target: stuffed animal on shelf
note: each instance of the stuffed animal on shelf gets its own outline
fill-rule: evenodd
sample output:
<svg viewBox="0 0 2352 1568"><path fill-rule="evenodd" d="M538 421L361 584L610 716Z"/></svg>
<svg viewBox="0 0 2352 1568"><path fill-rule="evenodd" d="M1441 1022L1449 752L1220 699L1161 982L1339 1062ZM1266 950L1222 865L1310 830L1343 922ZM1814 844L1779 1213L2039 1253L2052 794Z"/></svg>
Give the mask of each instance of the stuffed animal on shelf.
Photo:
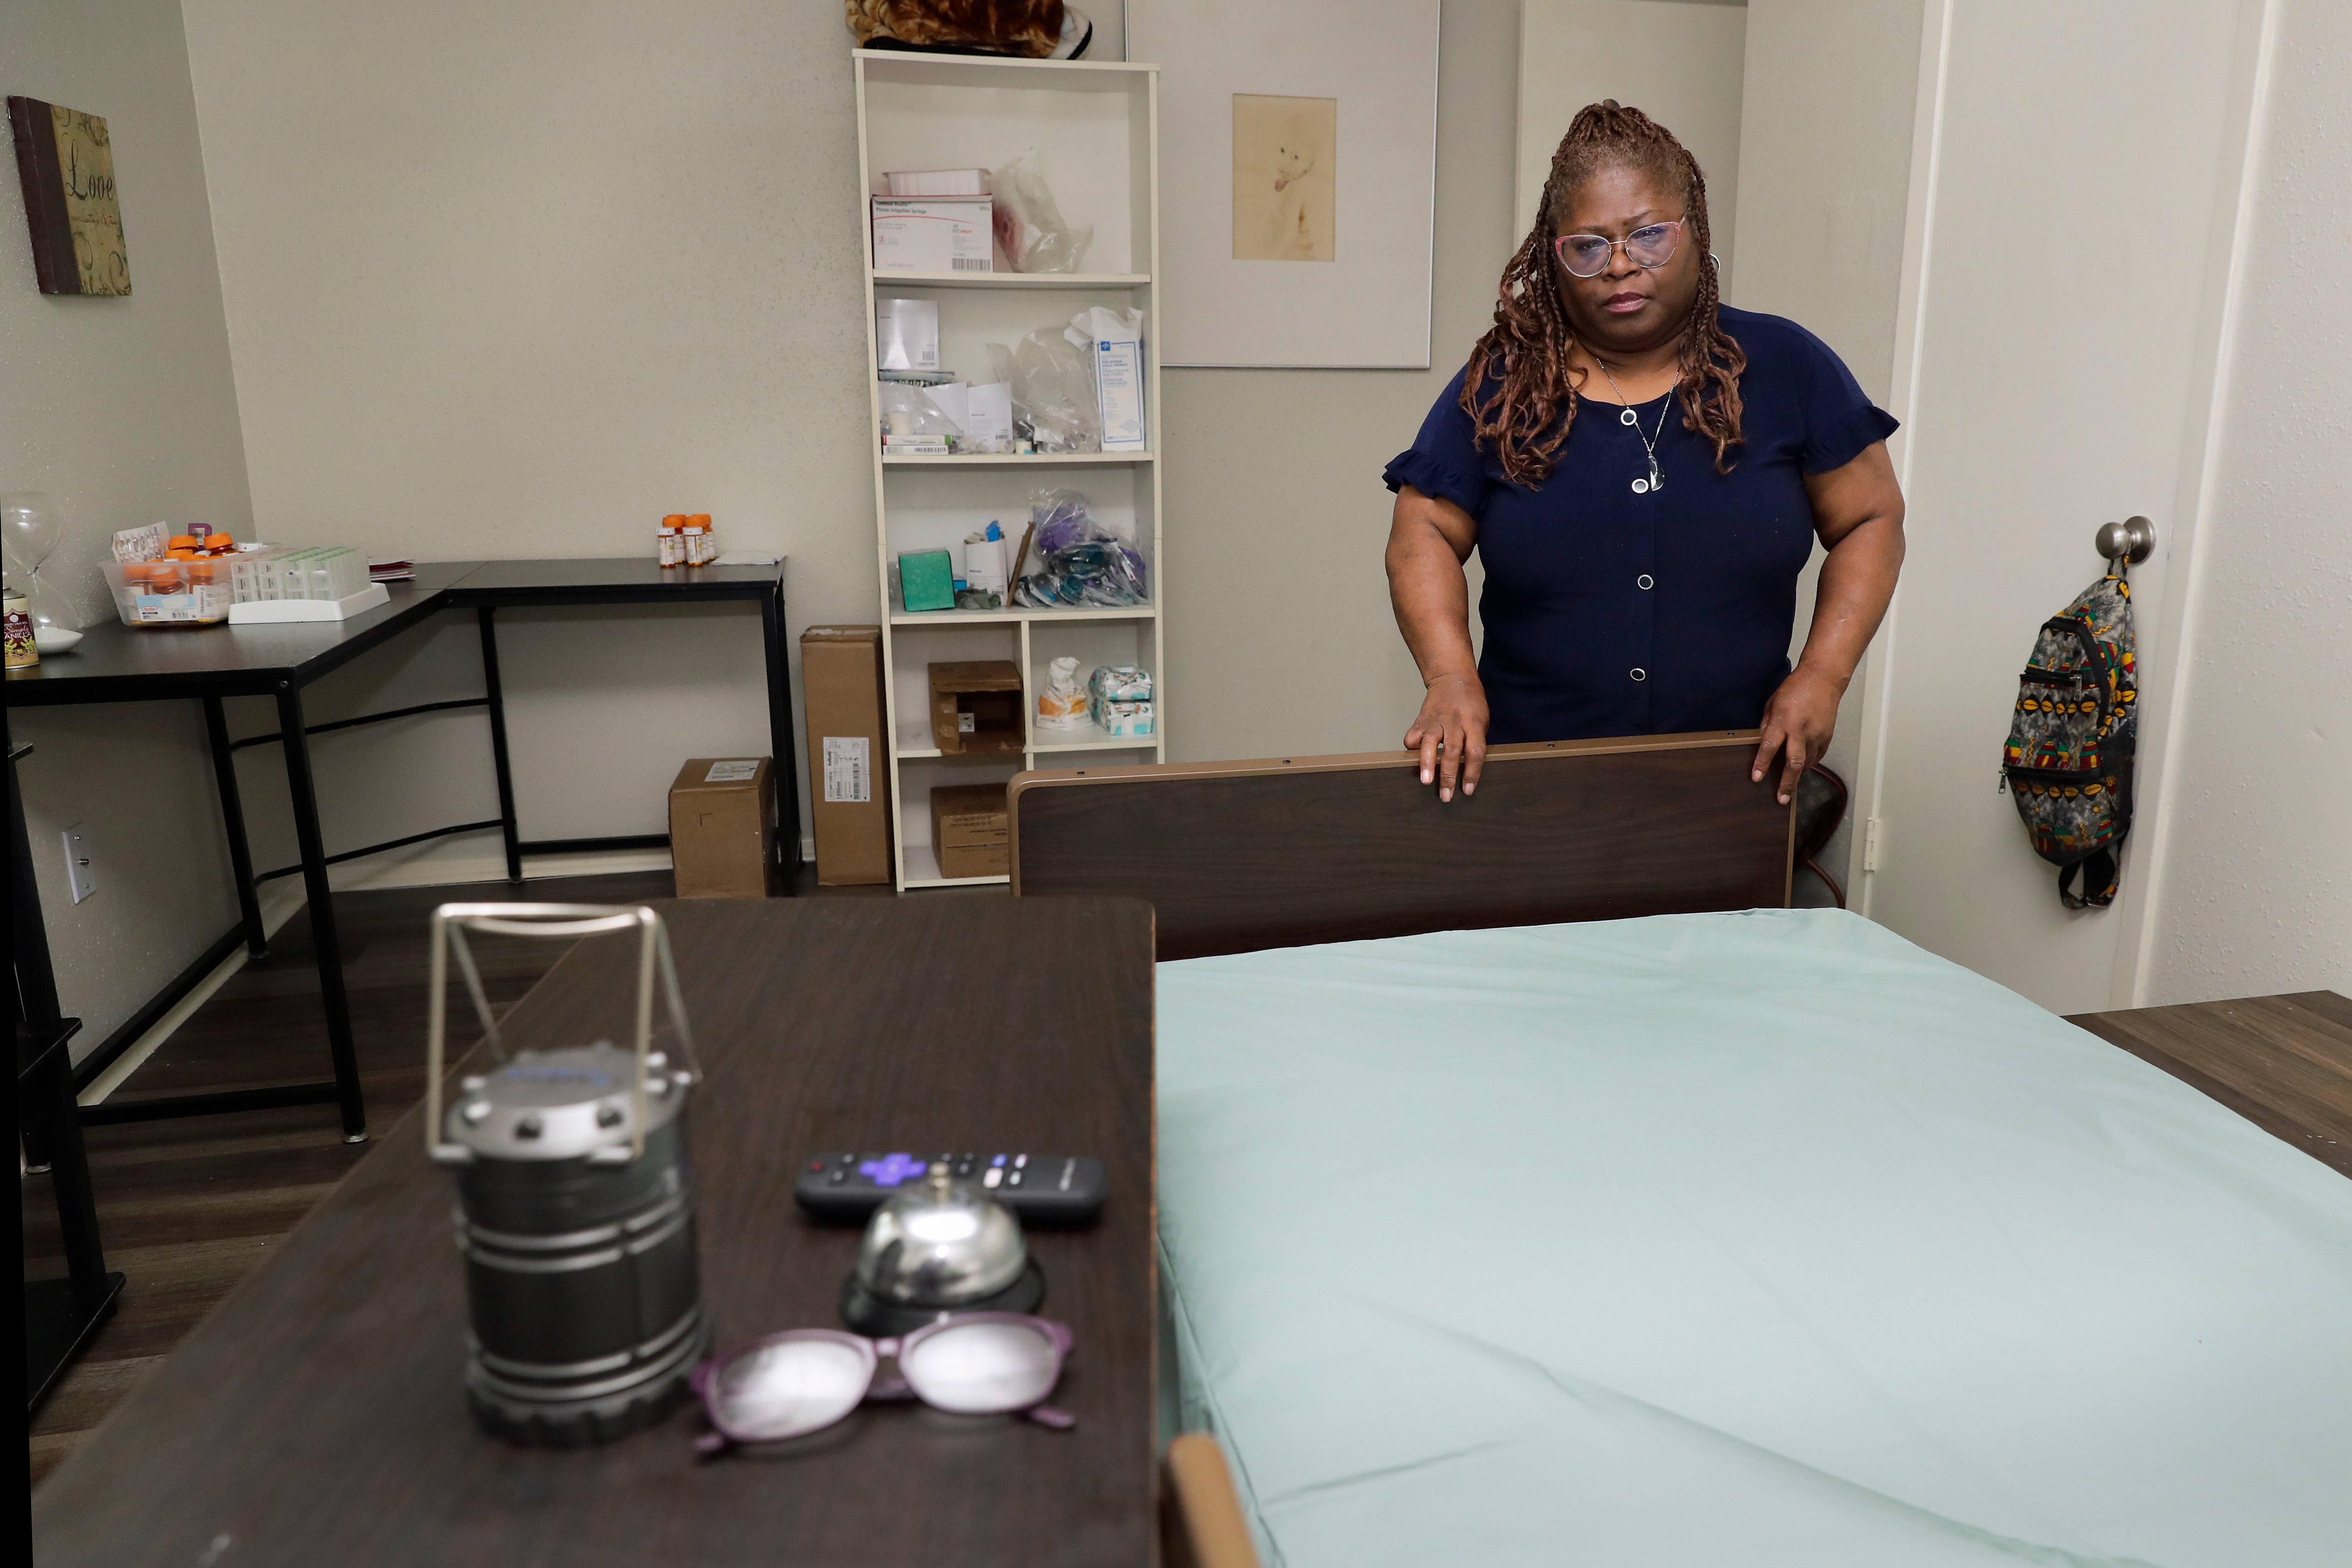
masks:
<svg viewBox="0 0 2352 1568"><path fill-rule="evenodd" d="M1091 40L1092 24L1081 12L1059 0L845 0L846 23L861 47L1066 59L1082 56Z"/></svg>

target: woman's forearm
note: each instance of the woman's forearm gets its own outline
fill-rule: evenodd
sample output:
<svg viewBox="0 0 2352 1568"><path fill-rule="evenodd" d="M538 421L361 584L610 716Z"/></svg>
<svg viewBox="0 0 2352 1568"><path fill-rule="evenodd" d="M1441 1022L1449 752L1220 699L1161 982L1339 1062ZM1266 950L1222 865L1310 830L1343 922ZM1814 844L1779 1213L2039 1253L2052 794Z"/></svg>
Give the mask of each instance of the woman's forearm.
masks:
<svg viewBox="0 0 2352 1568"><path fill-rule="evenodd" d="M1489 715L1469 635L1466 579L1462 566L1475 543L1476 525L1461 508L1405 486L1399 493L1386 558L1394 614L1424 682L1423 699L1403 745L1419 752L1422 783L1436 785L1440 801L1451 801L1457 787L1466 795L1474 793L1483 767Z"/></svg>
<svg viewBox="0 0 2352 1568"><path fill-rule="evenodd" d="M1799 665L1835 679L1841 690L1849 684L1885 614L1895 585L1906 550L1900 517L1879 517L1864 521L1845 533L1828 552L1819 574L1814 614Z"/></svg>
<svg viewBox="0 0 2352 1568"><path fill-rule="evenodd" d="M1432 516L1439 505L1409 491L1400 497L1386 554L1386 562L1395 618L1426 685L1443 678L1476 679L1476 664L1468 629L1467 581L1462 562L1466 552L1444 529L1447 519Z"/></svg>

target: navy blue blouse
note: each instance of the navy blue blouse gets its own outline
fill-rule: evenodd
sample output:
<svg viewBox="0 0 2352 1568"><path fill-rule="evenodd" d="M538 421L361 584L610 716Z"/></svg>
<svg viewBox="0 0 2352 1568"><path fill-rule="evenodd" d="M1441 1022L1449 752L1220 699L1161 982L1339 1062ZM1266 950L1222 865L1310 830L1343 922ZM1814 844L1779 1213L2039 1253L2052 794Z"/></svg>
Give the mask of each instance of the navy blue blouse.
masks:
<svg viewBox="0 0 2352 1568"><path fill-rule="evenodd" d="M1814 521L1802 477L1839 468L1897 429L1897 422L1872 403L1835 352L1789 319L1721 306L1720 323L1748 356L1741 381L1744 444L1730 449L1731 471L1717 476L1711 444L1685 429L1671 395L1635 407L1641 433L1624 423L1618 406L1582 401L1549 478L1534 489L1507 482L1492 450L1475 445L1457 373L1431 411L1412 445L1389 464L1383 477L1391 491L1405 485L1460 506L1475 521L1486 579L1480 605L1486 636L1479 666L1490 706L1489 741L1500 743L1753 727L1789 666L1797 580L1810 556ZM1653 437L1663 483L1651 492L1642 434Z"/></svg>

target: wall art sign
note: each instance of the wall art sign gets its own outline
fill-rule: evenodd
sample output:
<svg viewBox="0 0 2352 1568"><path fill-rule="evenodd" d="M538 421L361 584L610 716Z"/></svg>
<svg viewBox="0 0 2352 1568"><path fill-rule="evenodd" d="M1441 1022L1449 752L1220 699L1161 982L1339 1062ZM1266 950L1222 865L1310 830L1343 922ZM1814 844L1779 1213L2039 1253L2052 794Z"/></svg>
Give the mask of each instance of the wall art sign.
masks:
<svg viewBox="0 0 2352 1568"><path fill-rule="evenodd" d="M107 121L103 117L13 95L7 101L40 292L53 295L129 296L131 290Z"/></svg>
<svg viewBox="0 0 2352 1568"><path fill-rule="evenodd" d="M1429 353L1438 37L1438 0L1128 0L1128 57L1160 66L1162 265L1167 289L1161 361L1168 365L1326 368L1426 368Z"/></svg>

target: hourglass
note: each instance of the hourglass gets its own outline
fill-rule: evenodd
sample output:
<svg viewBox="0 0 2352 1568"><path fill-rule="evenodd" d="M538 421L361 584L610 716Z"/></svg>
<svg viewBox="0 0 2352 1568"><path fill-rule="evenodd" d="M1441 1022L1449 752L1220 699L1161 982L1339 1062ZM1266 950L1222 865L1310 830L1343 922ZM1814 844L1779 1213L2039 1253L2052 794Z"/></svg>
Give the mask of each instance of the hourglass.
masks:
<svg viewBox="0 0 2352 1568"><path fill-rule="evenodd" d="M62 512L54 498L43 493L26 491L0 495L0 549L4 549L7 580L26 596L34 626L37 645L43 653L62 653L80 641L83 619L69 595L43 578L39 571L61 541L66 528Z"/></svg>

